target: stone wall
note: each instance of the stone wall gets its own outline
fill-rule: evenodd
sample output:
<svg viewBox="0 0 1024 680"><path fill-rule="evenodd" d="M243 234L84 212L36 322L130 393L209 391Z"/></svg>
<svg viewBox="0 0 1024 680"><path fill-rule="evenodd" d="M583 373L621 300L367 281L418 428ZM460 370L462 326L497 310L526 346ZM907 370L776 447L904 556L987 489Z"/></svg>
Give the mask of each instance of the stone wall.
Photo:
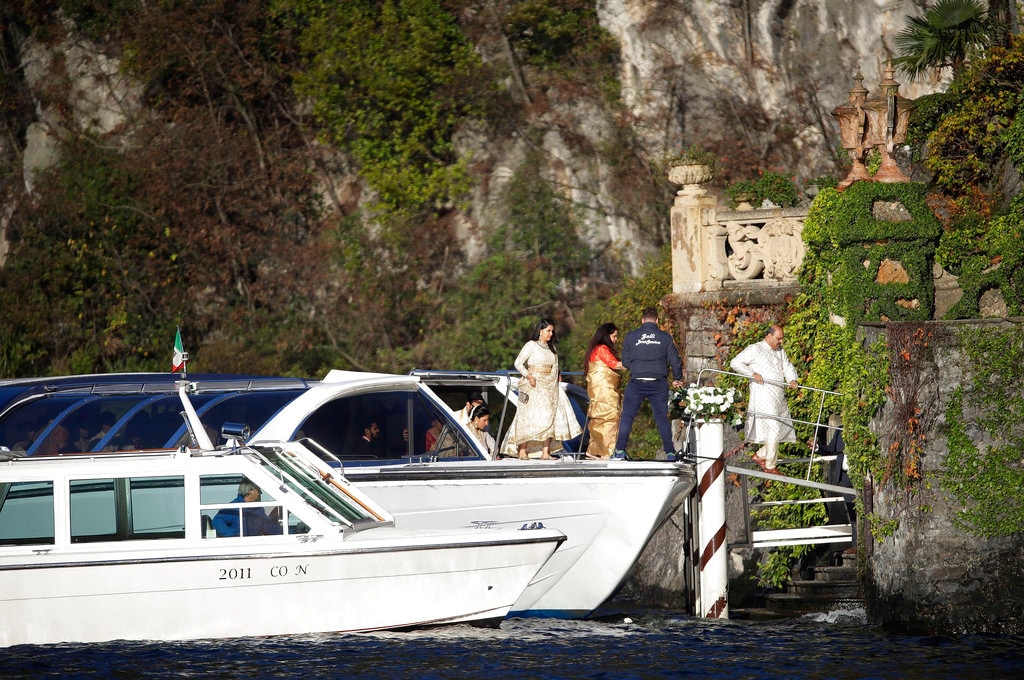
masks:
<svg viewBox="0 0 1024 680"><path fill-rule="evenodd" d="M924 326L934 330L928 344L932 351L919 370L918 402L923 406L927 437L920 463L922 478L909 493L888 488L879 488L865 501L882 524L895 518L899 523L892 535L881 537L865 532L864 561L870 616L874 622L901 632L936 634L985 632L1021 634L1024 627L1024 531L1008 538L984 539L956 527L953 521L962 508L940 489L938 478L948 452L944 416L951 393L959 385L967 386L969 381L963 374L957 328L969 323L1006 327L1024 323L1024 319L983 322L929 323ZM880 436L880 448L885 451L890 443L888 415L890 403L872 427ZM866 326L861 329L868 344L886 332L886 326ZM989 443L980 428L969 428L982 452ZM978 415L965 409L964 417L970 424Z"/></svg>

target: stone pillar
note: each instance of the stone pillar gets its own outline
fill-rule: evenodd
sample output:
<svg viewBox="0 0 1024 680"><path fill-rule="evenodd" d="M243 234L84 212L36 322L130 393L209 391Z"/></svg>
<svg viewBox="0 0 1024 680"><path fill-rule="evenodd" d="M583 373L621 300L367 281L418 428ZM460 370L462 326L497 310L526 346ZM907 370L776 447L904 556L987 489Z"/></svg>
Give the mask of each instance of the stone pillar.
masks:
<svg viewBox="0 0 1024 680"><path fill-rule="evenodd" d="M677 166L670 169L669 180L683 187L678 192L671 210L671 229L673 284L673 293L693 293L708 289L705 284L709 280L711 273L707 251L715 246L718 229L716 220L717 197L711 195L699 185L712 177L710 168L703 166ZM720 288L722 276L718 276L718 286L711 285L714 290Z"/></svg>

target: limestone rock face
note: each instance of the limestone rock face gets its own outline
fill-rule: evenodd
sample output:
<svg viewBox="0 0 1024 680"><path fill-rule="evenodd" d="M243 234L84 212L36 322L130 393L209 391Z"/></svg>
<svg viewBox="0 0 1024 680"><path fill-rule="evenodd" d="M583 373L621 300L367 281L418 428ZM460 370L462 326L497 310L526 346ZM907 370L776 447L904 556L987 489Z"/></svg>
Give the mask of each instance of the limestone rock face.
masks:
<svg viewBox="0 0 1024 680"><path fill-rule="evenodd" d="M637 168L696 142L725 154L742 147L753 157L766 159L787 173L805 178L835 173L831 151L838 146L839 131L829 111L847 99L854 73L863 72L867 86L874 90L883 61L892 55L893 36L903 27L907 15L921 14L916 0L659 0L598 0L596 8L601 24L618 40L621 52L621 85L625 110L606 104L596 92L572 93L546 89L543 104L527 101L522 81L510 88L521 94L526 129L543 131L539 144L546 160L543 175L568 199L580 221L578 232L599 250L617 253L630 270L638 272L652 250L670 241L667 209L642 199L629 205L630 185L623 185L620 158L607 151L621 141L622 120L628 120L629 135L639 143ZM26 150L1 150L6 157L24 151L22 172L29 187L34 173L52 161L52 142L60 133L50 109L59 91L77 126L100 134L117 133L139 108L139 86L122 77L116 60L71 32L60 44L43 46L27 40L19 50L27 85L37 104L38 119L29 127ZM497 199L506 183L538 141L515 130L489 135L467 127L454 140L459 153L469 159L475 184L470 205L461 209L459 238L470 261L481 254L487 234L505 221ZM508 44L490 36L476 45L485 61L508 57ZM901 95L912 98L940 89L941 81L902 84Z"/></svg>
<svg viewBox="0 0 1024 680"><path fill-rule="evenodd" d="M921 14L914 0L847 2L843 0L656 2L641 0L602 0L597 6L603 25L621 41L623 62L621 78L624 96L638 121L637 128L652 147L676 139L691 142L740 136L750 137L764 148L784 146L794 172L811 175L830 169L829 151L838 142L838 131L829 115L817 115L846 101L854 73L863 72L866 86L873 91L885 59L893 56L893 36L903 28L906 16ZM902 95L912 98L937 90L938 82L921 81L901 88Z"/></svg>

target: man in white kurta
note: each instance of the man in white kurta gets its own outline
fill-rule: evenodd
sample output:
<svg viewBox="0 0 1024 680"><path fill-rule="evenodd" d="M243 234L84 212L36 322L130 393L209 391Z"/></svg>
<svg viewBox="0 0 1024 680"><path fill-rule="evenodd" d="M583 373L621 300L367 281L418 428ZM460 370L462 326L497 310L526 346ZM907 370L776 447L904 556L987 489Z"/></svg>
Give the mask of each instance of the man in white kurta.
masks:
<svg viewBox="0 0 1024 680"><path fill-rule="evenodd" d="M749 443L763 443L762 447L753 454L754 461L768 472L777 473L778 447L779 442L796 442L784 389L784 385L794 389L798 386L796 369L786 355L782 347L784 332L781 326L773 325L763 340L747 347L731 360L730 367L737 373L751 378L748 409L745 432L745 441Z"/></svg>

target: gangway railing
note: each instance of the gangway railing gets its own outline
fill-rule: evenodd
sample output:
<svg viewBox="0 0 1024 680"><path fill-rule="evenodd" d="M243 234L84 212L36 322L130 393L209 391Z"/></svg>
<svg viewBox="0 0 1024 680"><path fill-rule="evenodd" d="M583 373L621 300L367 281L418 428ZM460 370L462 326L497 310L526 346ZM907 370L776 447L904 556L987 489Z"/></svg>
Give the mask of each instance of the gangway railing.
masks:
<svg viewBox="0 0 1024 680"><path fill-rule="evenodd" d="M809 480L813 464L827 460L834 460L836 456L818 456L818 433L823 430L836 430L837 433L842 431L842 427L830 425L822 422L825 400L828 395L841 396L840 392L798 384L795 389L813 392L820 394L818 405L816 421L811 421L782 417L772 413L764 413L748 409L747 414L797 424L813 425L815 435L812 442L812 446L805 478ZM705 374L715 374L736 376L749 381L751 377L735 372L707 368L703 368L698 373L696 385L701 385ZM784 388L789 388L789 383L767 379L763 379L763 384L775 385ZM790 459L788 462L792 463L798 461Z"/></svg>
<svg viewBox="0 0 1024 680"><path fill-rule="evenodd" d="M818 432L833 430L841 434L842 427L822 422L825 400L829 395L842 396L839 392L798 384L797 389L809 390L819 394L817 421L808 421L748 410L748 415L767 417L795 424L813 425L815 434L809 458L789 459L782 462L791 463L807 463L807 471L804 478L769 473L761 470L731 465L725 465L726 472L738 475L742 482L746 544L755 548L765 548L785 546L830 543L850 543L854 536L852 523L765 530L753 530L750 511L765 508L792 505L823 504L841 502L845 503L857 496L857 491L850 487L810 480L813 464L834 461L836 455L818 455ZM785 500L751 503L748 484L748 478L757 478L777 483L785 483L815 489L823 493L821 498ZM697 385L703 385L707 374L731 375L750 380L749 376L734 372L705 368L698 372ZM789 383L764 379L764 383L787 388Z"/></svg>

